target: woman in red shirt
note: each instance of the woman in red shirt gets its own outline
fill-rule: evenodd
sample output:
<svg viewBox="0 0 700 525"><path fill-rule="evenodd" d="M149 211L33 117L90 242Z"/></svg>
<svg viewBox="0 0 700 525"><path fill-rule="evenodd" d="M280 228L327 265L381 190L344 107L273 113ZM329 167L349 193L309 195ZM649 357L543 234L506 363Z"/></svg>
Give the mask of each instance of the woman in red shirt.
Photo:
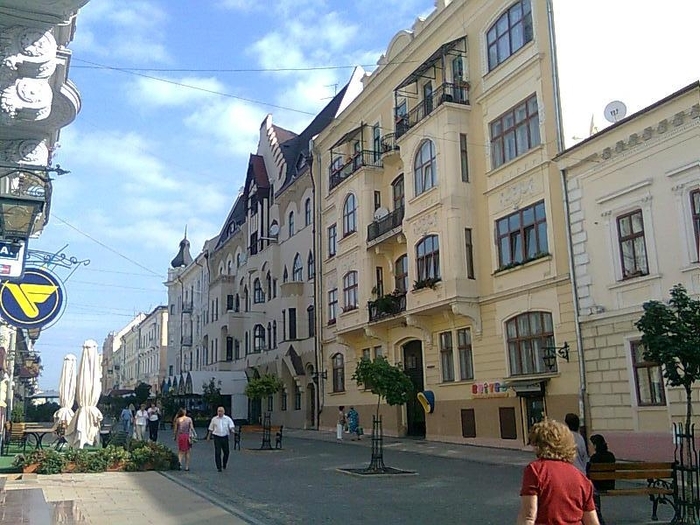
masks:
<svg viewBox="0 0 700 525"><path fill-rule="evenodd" d="M521 505L516 525L567 525L572 524L599 525L595 510L592 483L572 463L576 454L576 446L573 436L566 425L550 419L546 419L532 427L529 436L530 444L534 446L537 459L525 467L520 495Z"/></svg>

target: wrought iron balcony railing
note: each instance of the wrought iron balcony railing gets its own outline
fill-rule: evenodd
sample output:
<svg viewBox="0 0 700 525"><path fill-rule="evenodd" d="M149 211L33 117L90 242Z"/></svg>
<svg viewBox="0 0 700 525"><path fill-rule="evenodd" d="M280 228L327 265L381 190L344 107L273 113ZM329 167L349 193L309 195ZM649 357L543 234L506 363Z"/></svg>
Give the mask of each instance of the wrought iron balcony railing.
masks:
<svg viewBox="0 0 700 525"><path fill-rule="evenodd" d="M184 346L192 346L192 342L193 340L192 335L183 335L181 338L181 345Z"/></svg>
<svg viewBox="0 0 700 525"><path fill-rule="evenodd" d="M363 150L356 153L351 157L341 166L335 169L329 167L329 185L330 189L334 188L361 168L365 166L369 166L381 168L383 165L380 156L377 152L370 150Z"/></svg>
<svg viewBox="0 0 700 525"><path fill-rule="evenodd" d="M392 230L401 226L404 216L404 207L401 206L382 218L374 221L368 225L367 234L367 242L370 242L384 234Z"/></svg>
<svg viewBox="0 0 700 525"><path fill-rule="evenodd" d="M369 322L374 322L388 317L392 317L406 310L406 292L404 291L395 290L394 292L383 296L373 301L368 301L369 318Z"/></svg>
<svg viewBox="0 0 700 525"><path fill-rule="evenodd" d="M390 133L381 137L381 142L380 140L381 148L381 154L387 154L395 151L399 151L399 147L396 143L396 137L395 133Z"/></svg>
<svg viewBox="0 0 700 525"><path fill-rule="evenodd" d="M461 84L445 83L440 86L433 92L431 96L424 99L415 107L407 113L403 115L397 115L396 122L395 135L397 139L432 113L438 107L446 102L467 105L469 104L468 93L469 84L465 82Z"/></svg>

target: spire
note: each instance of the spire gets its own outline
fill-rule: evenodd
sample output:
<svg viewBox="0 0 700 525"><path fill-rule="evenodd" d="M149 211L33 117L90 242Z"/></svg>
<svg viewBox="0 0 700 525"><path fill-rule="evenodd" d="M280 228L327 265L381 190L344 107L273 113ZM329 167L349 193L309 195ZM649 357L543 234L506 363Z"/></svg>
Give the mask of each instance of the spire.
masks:
<svg viewBox="0 0 700 525"><path fill-rule="evenodd" d="M183 240L179 243L179 251L175 258L171 262L171 266L174 268L185 267L190 265L193 261L189 251L190 243L187 239L187 226L185 226L185 232Z"/></svg>

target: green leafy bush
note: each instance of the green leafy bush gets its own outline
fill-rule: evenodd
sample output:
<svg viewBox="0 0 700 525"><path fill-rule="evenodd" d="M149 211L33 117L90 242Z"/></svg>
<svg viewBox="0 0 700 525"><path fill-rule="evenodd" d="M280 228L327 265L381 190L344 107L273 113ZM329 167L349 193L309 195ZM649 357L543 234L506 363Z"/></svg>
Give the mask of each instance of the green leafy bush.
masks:
<svg viewBox="0 0 700 525"><path fill-rule="evenodd" d="M38 465L36 471L39 474L57 474L62 472L65 468L67 462L64 456L60 453L52 449L45 449L41 450L36 450L26 455L22 454L16 455L13 466L20 469L24 469L29 466L34 464Z"/></svg>
<svg viewBox="0 0 700 525"><path fill-rule="evenodd" d="M176 469L179 463L177 456L172 450L163 444L150 442L133 440L130 444L130 457L126 464L126 470L131 471L158 470L167 470Z"/></svg>

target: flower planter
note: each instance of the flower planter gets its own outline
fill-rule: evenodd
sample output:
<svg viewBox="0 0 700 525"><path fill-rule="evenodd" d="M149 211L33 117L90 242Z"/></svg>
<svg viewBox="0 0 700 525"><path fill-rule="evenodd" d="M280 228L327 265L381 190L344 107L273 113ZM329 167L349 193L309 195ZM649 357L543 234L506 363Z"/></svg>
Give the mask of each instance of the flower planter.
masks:
<svg viewBox="0 0 700 525"><path fill-rule="evenodd" d="M22 472L25 473L35 473L38 468L39 464L40 463L33 463L24 466Z"/></svg>

